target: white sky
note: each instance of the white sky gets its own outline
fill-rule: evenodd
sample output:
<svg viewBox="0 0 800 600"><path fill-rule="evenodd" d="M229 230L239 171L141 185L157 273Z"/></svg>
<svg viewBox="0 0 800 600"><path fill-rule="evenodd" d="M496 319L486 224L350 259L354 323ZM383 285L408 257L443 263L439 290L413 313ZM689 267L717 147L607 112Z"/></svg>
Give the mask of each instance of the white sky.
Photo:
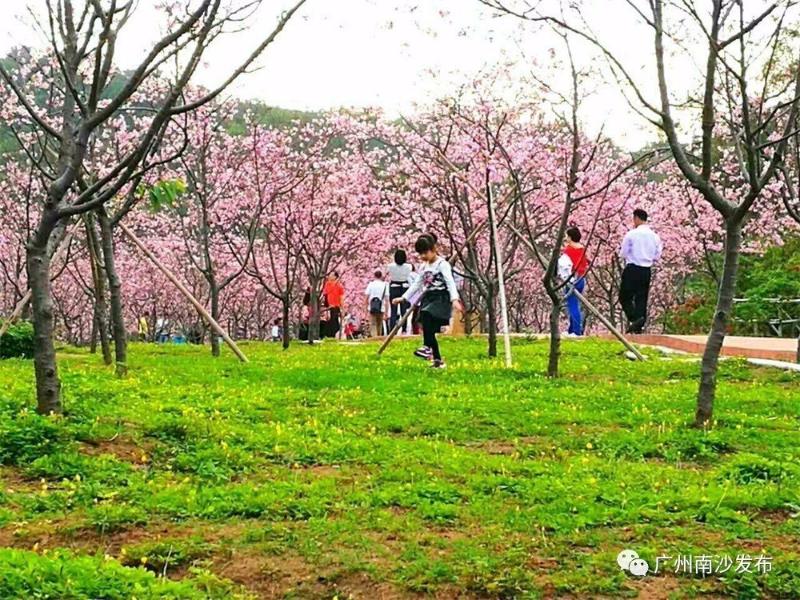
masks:
<svg viewBox="0 0 800 600"><path fill-rule="evenodd" d="M533 62L548 63L550 47L562 48L550 34L532 31L531 27L511 18L496 19L475 0L310 0L260 62L261 69L242 78L231 92L243 98L257 98L269 104L289 108L313 110L343 107L382 107L391 115L412 113L416 105L423 105L450 92L496 65L516 61L520 70L530 69ZM591 133L601 127L621 145L633 149L656 139L656 131L628 109L619 93L611 85L598 87L584 106L583 118ZM280 7L289 6L289 0L268 0L248 31L220 40L201 71L198 82L211 86L222 78L273 27ZM598 0L591 21L596 31L615 46L615 50L640 63L651 58L651 44L641 28L635 28L630 10L625 10L622 3ZM4 53L16 45L43 45L43 36L34 30L28 8L41 11L45 0L3 0L3 18L0 24L0 52ZM131 67L158 35L158 21L154 7L159 0L140 0L137 13L119 44L118 67ZM687 81L692 77L691 63L686 63L682 78ZM580 57L584 65L592 62L587 51ZM555 75L556 84L563 85L565 81Z"/></svg>

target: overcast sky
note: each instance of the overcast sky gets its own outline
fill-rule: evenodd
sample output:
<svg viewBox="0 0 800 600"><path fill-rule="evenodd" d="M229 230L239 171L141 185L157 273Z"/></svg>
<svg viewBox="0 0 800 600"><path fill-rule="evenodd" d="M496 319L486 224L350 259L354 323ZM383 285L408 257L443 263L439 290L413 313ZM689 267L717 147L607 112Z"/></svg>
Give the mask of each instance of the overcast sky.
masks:
<svg viewBox="0 0 800 600"><path fill-rule="evenodd" d="M558 44L552 37L510 18L497 19L475 0L310 0L260 62L261 69L242 78L231 93L244 98L257 98L269 104L289 108L313 110L347 107L382 107L391 115L412 113L416 108L453 91L458 85L492 69L493 65L515 62L520 73L535 63L548 63L549 49ZM621 96L610 86L598 86L584 107L583 117L592 132L602 127L621 145L633 149L657 138L655 131L627 108ZM289 0L269 0L248 31L220 40L201 71L198 82L208 85L220 80L272 27L281 8L289 5ZM647 66L650 42L642 28L636 28L630 12L621 7L611 11L604 0L592 16L593 27L615 45L617 51ZM0 25L0 51L5 52L15 45L42 45L43 36L35 31L27 7L40 11L45 0L2 0L4 17ZM159 32L154 0L139 0L137 12L119 44L118 67L132 67ZM590 61L587 53L580 60Z"/></svg>

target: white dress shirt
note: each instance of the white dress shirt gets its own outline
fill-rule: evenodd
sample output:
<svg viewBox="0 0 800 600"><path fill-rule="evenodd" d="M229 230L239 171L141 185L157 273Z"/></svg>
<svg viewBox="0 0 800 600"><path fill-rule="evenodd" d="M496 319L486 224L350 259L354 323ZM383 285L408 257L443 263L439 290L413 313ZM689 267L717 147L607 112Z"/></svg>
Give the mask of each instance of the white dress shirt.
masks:
<svg viewBox="0 0 800 600"><path fill-rule="evenodd" d="M381 280L374 280L368 284L365 291L365 295L370 299L377 297L378 298L382 298L388 295L388 291L386 282Z"/></svg>
<svg viewBox="0 0 800 600"><path fill-rule="evenodd" d="M631 264L643 267L650 267L660 258L663 249L663 245L659 236L646 224L642 224L634 229L630 230L625 236L622 243L621 254L627 265Z"/></svg>

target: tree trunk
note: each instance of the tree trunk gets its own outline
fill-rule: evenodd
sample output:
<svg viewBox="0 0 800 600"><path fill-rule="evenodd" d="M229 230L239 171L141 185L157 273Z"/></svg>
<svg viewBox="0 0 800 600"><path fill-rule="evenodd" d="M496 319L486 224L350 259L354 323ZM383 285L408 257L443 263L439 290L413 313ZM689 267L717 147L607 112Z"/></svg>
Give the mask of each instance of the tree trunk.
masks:
<svg viewBox="0 0 800 600"><path fill-rule="evenodd" d="M215 283L210 283L211 317L217 322L219 322L219 290ZM220 339L218 334L212 330L211 333L211 351L213 357L220 357Z"/></svg>
<svg viewBox="0 0 800 600"><path fill-rule="evenodd" d="M37 412L41 414L61 413L63 409L60 396L61 386L58 374L54 341L54 321L49 269L50 259L47 246L48 232L44 234L40 231L34 240L29 243L27 250L27 265L29 285L32 292L32 299L34 334L34 361L37 397Z"/></svg>
<svg viewBox="0 0 800 600"><path fill-rule="evenodd" d="M560 326L561 310L561 305L559 300L552 300L552 304L549 321L550 336L549 355L547 376L551 378L559 378L559 373L560 348L561 340Z"/></svg>
<svg viewBox="0 0 800 600"><path fill-rule="evenodd" d="M121 282L116 268L113 232L110 220L103 209L97 212L101 231L101 239L106 276L109 283L112 329L115 348L115 372L118 377L123 377L127 375L128 368L127 363L127 332L124 321L123 307L121 289Z"/></svg>
<svg viewBox="0 0 800 600"><path fill-rule="evenodd" d="M496 295L493 282L487 286L487 313L488 341L488 357L497 357L497 316Z"/></svg>
<svg viewBox="0 0 800 600"><path fill-rule="evenodd" d="M93 323L92 352L95 352L96 341L98 337L102 351L104 364L108 366L113 363L108 332L108 317L106 301L106 291L103 270L100 259L101 249L97 237L95 226L91 216L87 215L85 219L88 246L91 264L91 268L94 286L94 316Z"/></svg>
<svg viewBox="0 0 800 600"><path fill-rule="evenodd" d="M474 325L473 320L473 312L471 303L464 302L464 332L467 337L471 336L473 332Z"/></svg>
<svg viewBox="0 0 800 600"><path fill-rule="evenodd" d="M97 350L97 339L98 331L96 310L92 321L92 327L90 335L90 354L96 354Z"/></svg>
<svg viewBox="0 0 800 600"><path fill-rule="evenodd" d="M698 392L695 422L695 426L700 427L708 426L712 418L719 358L733 304L741 243L741 223L727 223L726 229L725 248L725 256L722 277L718 292L718 298L710 332L702 359L700 383Z"/></svg>
<svg viewBox="0 0 800 600"><path fill-rule="evenodd" d="M313 344L315 340L319 339L320 329L319 295L316 291L316 284L312 289L310 297L310 313L308 338L309 344Z"/></svg>
<svg viewBox="0 0 800 600"><path fill-rule="evenodd" d="M285 351L290 347L290 329L289 325L290 313L290 303L288 298L284 298L282 301L282 346Z"/></svg>

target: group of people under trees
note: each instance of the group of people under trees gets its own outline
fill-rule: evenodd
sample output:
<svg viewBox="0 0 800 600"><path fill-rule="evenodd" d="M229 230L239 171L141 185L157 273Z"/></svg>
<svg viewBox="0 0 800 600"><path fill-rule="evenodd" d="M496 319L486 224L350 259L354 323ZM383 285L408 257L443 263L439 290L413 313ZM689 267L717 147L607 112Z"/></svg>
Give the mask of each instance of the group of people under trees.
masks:
<svg viewBox="0 0 800 600"><path fill-rule="evenodd" d="M414 311L413 318L407 320L409 333L423 332L423 345L413 354L430 362L433 368L445 368L436 335L451 322L454 307L463 312L456 276L450 263L439 254L436 235L424 234L417 239L414 248L420 262L417 269L409 262L407 253L402 248L395 251L393 260L384 271L376 270L365 290L365 311L369 318L368 333L370 337L379 337L391 331L410 309ZM637 208L633 214L633 227L623 239L620 254L625 266L622 272L619 300L628 323L627 333L643 333L647 319L647 307L653 264L660 258L663 248L660 237L648 226L648 212ZM572 226L565 231L567 239L557 265L557 273L562 283L569 320L567 336L583 336L585 323L580 301L575 291L583 295L590 264L579 227ZM333 272L326 278L319 301L321 337L353 339L361 333L358 316L353 311L341 317L346 293L338 272ZM307 288L303 301L305 311L300 337L307 340L311 306L311 289ZM283 323L277 320L272 327L272 339L279 342L283 332Z"/></svg>
<svg viewBox="0 0 800 600"><path fill-rule="evenodd" d="M408 264L406 252L400 250L396 251L394 261L388 268L389 282L385 281L381 271L377 271L365 291L367 309L370 315L370 335L377 336L384 332L387 301L391 307L388 327L392 330L408 309L416 311L414 320L422 327L423 346L414 352L416 356L431 361L431 367L445 368L436 336L450 321L454 308L464 311L451 265L438 254L437 241L434 235L426 234L419 237L415 244L415 250L421 261L419 274ZM653 265L661 256L663 247L660 237L648 226L648 213L642 209L636 209L633 214L633 227L623 239L620 255L625 265L622 273L619 300L628 323L627 332L636 334L643 333L647 318L647 308ZM579 228L572 226L566 232L567 240L558 263L558 275L562 279L569 321L568 336L581 336L584 332L584 319L579 299L575 292L584 293L590 263Z"/></svg>
<svg viewBox="0 0 800 600"><path fill-rule="evenodd" d="M433 368L445 368L436 336L449 322L454 308L463 309L451 265L438 254L436 238L429 234L420 236L415 245L415 249L421 260L420 273L407 284L403 284L403 280L390 277L389 290L392 307L411 306L418 311L423 334L424 345L414 352L416 356L430 361ZM652 266L661 257L663 246L659 236L648 226L648 213L642 209L636 209L633 214L633 227L623 239L620 255L625 265L622 274L619 299L628 323L627 331L634 334L643 333L647 318L647 306L652 275ZM579 228L572 226L566 232L567 240L558 263L558 275L562 279L569 318L568 336L582 336L584 331L584 321L579 299L575 292L583 293L590 264ZM375 272L376 279L367 288L368 303L371 311L379 293L384 293L379 284L381 273ZM405 253L396 255L395 264L404 265ZM395 273L405 274L398 268ZM393 311L393 322L397 318Z"/></svg>

